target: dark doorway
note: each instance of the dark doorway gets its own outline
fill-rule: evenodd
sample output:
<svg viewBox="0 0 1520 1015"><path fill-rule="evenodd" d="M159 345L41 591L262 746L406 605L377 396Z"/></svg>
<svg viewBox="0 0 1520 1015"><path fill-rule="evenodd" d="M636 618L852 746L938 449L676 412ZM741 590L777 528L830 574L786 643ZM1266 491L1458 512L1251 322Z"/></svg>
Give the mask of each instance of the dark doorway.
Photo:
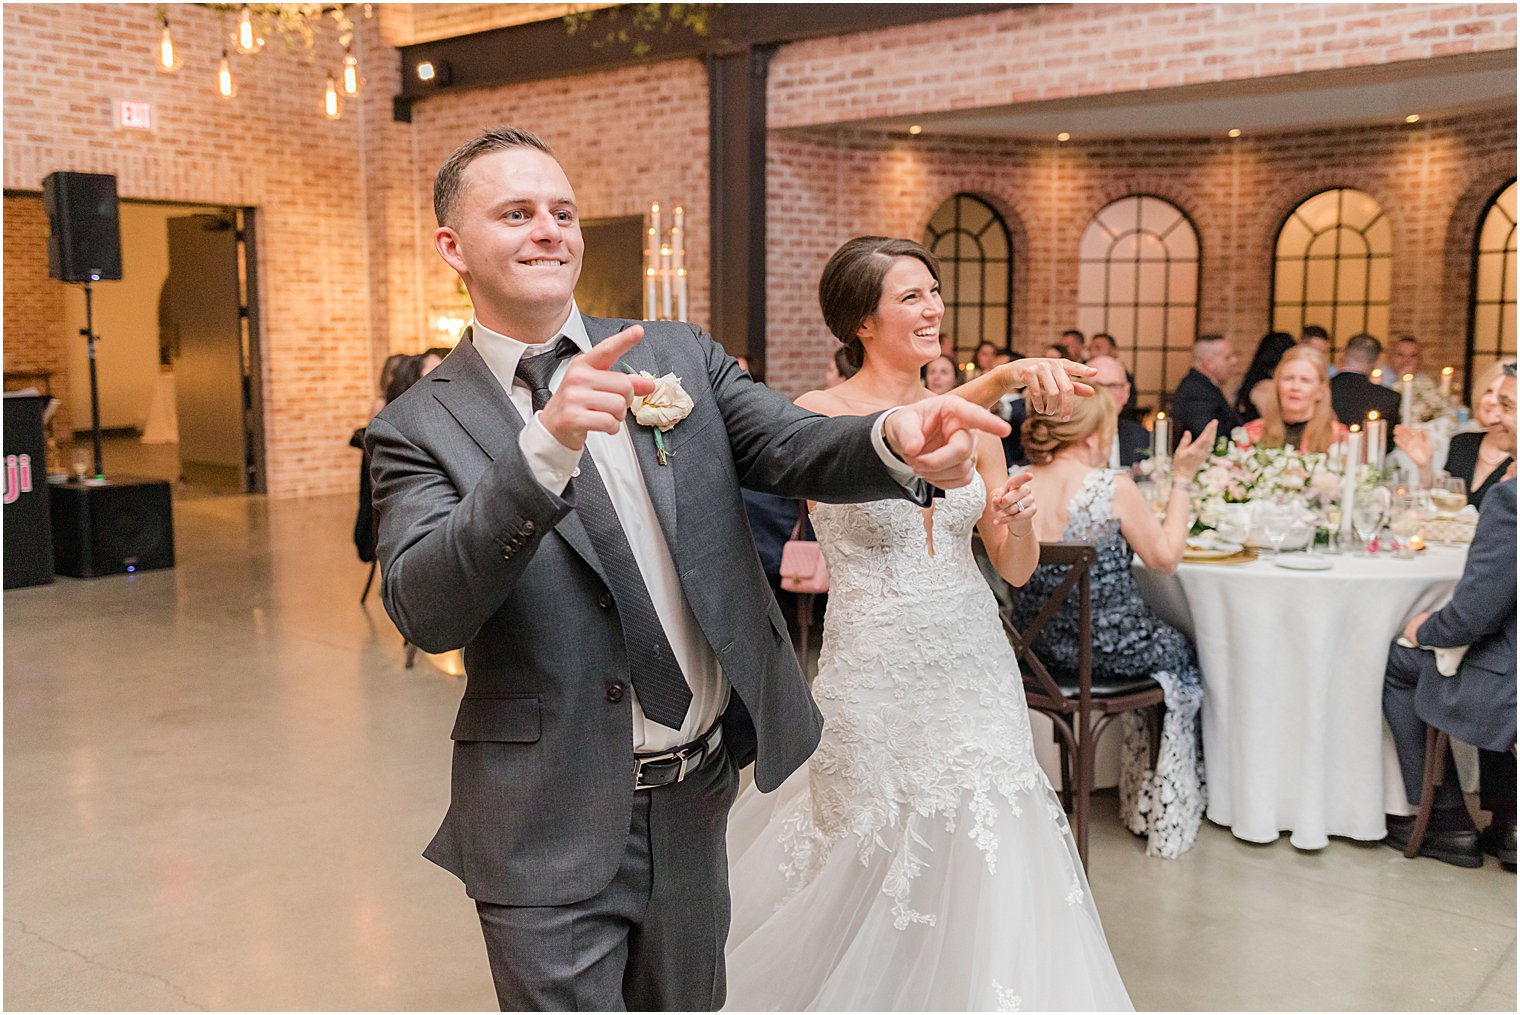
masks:
<svg viewBox="0 0 1520 1015"><path fill-rule="evenodd" d="M593 316L639 320L644 319L642 287L644 227L641 215L588 221L581 224L584 241L583 268L574 293L580 311Z"/></svg>

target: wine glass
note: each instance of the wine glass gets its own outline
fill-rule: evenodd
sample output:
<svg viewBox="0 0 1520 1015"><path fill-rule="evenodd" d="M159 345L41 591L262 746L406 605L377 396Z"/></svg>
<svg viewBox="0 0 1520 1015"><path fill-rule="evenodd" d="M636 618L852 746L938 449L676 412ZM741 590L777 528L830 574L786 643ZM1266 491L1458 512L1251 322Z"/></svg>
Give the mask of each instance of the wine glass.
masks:
<svg viewBox="0 0 1520 1015"><path fill-rule="evenodd" d="M1418 499L1413 495L1395 496L1389 516L1389 527L1395 538L1395 557L1401 559L1410 559L1414 556L1410 540L1420 529L1421 522Z"/></svg>
<svg viewBox="0 0 1520 1015"><path fill-rule="evenodd" d="M1342 509L1340 503L1331 501L1324 509L1324 516L1328 531L1328 538L1325 553L1329 555L1336 555L1340 554L1339 539L1339 532L1342 519Z"/></svg>
<svg viewBox="0 0 1520 1015"><path fill-rule="evenodd" d="M1363 547L1365 556L1373 556L1372 543L1380 531L1386 516L1390 497L1386 488L1376 487L1358 492L1352 511L1352 526Z"/></svg>
<svg viewBox="0 0 1520 1015"><path fill-rule="evenodd" d="M1451 516L1458 514L1467 503L1467 485L1463 478L1458 476L1445 476L1440 479L1431 493L1433 504L1441 514Z"/></svg>
<svg viewBox="0 0 1520 1015"><path fill-rule="evenodd" d="M1282 545L1294 523L1296 513L1291 502L1275 497L1258 504L1257 519L1275 555L1280 555Z"/></svg>

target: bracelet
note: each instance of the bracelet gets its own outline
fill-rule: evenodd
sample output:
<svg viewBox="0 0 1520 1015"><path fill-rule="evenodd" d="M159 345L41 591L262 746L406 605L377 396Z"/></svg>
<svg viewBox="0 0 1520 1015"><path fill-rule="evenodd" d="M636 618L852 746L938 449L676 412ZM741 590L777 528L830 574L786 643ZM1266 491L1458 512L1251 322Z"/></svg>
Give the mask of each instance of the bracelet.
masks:
<svg viewBox="0 0 1520 1015"><path fill-rule="evenodd" d="M1172 488L1178 491L1191 492L1193 485L1193 479L1184 480L1175 478L1172 481Z"/></svg>

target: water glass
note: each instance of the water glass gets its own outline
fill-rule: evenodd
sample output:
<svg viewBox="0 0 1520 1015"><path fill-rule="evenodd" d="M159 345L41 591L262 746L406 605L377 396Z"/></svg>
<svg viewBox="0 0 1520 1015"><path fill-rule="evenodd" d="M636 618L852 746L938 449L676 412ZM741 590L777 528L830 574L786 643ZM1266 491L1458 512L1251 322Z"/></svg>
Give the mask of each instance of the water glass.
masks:
<svg viewBox="0 0 1520 1015"><path fill-rule="evenodd" d="M1390 496L1386 488L1376 487L1359 493L1352 510L1352 526L1363 547L1365 556L1373 556L1372 544L1381 529L1386 517Z"/></svg>
<svg viewBox="0 0 1520 1015"><path fill-rule="evenodd" d="M1275 498L1258 504L1258 520L1275 556L1280 554L1282 545L1295 522L1296 511L1290 502Z"/></svg>

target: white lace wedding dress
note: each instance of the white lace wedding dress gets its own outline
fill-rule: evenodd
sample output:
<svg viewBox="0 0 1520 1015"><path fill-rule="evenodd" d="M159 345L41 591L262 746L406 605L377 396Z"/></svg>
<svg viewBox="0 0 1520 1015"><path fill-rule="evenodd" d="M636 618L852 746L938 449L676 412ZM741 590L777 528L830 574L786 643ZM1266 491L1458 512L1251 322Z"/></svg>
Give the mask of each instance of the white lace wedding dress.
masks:
<svg viewBox="0 0 1520 1015"><path fill-rule="evenodd" d="M826 721L822 743L810 761L772 795L746 789L732 812L728 836L734 919L727 945L729 1010L1130 1010L1130 1003L1110 953L1061 805L1036 761L1020 679L991 594L970 553L970 534L986 497L980 479L934 503L931 551L924 511L903 500L815 507L812 517L832 578L815 694Z"/></svg>

